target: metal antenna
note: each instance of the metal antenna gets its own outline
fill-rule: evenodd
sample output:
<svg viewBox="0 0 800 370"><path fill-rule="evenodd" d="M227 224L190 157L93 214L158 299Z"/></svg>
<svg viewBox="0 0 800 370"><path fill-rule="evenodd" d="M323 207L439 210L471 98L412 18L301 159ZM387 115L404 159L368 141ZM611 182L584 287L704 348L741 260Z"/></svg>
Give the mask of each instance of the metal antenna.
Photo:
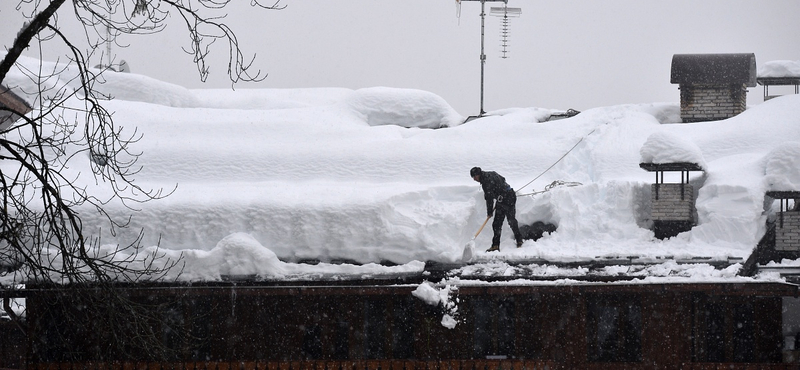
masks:
<svg viewBox="0 0 800 370"><path fill-rule="evenodd" d="M484 105L484 68L486 57L484 50L484 40L485 18L485 2L502 2L507 3L508 0L459 0L462 1L480 1L481 5L481 48L480 61L481 65L480 102L480 112L478 116L479 117L485 116Z"/></svg>
<svg viewBox="0 0 800 370"><path fill-rule="evenodd" d="M501 40L502 54L501 58L505 59L509 57L507 57L507 53L509 30L509 17L515 18L521 16L521 8L508 8L506 2L503 7L490 7L490 14L494 16L502 16L501 36L502 34Z"/></svg>

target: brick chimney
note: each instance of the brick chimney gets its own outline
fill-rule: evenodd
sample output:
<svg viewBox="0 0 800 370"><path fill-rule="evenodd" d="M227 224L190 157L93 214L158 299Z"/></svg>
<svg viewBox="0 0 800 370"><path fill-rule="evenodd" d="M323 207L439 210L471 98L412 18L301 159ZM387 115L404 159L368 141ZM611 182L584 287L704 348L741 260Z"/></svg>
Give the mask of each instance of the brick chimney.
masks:
<svg viewBox="0 0 800 370"><path fill-rule="evenodd" d="M746 109L747 87L755 87L757 74L755 54L677 54L673 55L671 71L671 83L679 84L681 103L681 117L683 122L709 121L726 119L737 115Z"/></svg>

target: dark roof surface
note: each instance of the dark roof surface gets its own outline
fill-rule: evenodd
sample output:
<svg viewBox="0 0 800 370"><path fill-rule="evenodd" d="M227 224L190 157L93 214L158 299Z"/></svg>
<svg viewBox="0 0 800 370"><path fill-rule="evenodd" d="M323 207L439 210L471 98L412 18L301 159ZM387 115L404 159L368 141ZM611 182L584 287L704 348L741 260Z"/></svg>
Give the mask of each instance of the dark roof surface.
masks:
<svg viewBox="0 0 800 370"><path fill-rule="evenodd" d="M775 199L796 199L800 198L800 191L768 191L767 190L766 195Z"/></svg>
<svg viewBox="0 0 800 370"><path fill-rule="evenodd" d="M32 109L28 103L22 98L6 87L1 85L0 86L0 107L12 109L20 113L25 114Z"/></svg>
<svg viewBox="0 0 800 370"><path fill-rule="evenodd" d="M757 77L757 83L761 85L800 85L800 77Z"/></svg>
<svg viewBox="0 0 800 370"><path fill-rule="evenodd" d="M751 53L744 53L740 54L677 54L673 55L671 71L671 84L738 84L743 83L750 87L756 86L756 79L757 75L755 54Z"/></svg>
<svg viewBox="0 0 800 370"><path fill-rule="evenodd" d="M6 87L1 85L0 86L0 128L9 122L13 122L19 119L21 114L22 115L26 114L32 110L29 104L23 99Z"/></svg>
<svg viewBox="0 0 800 370"><path fill-rule="evenodd" d="M777 281L732 281L638 282L612 281L594 282L566 281L562 283L554 283L528 284L518 281L507 284L488 284L478 281L461 280L458 289L459 294L478 294L490 292L508 294L565 293L581 294L590 293L625 293L703 292L723 295L797 296L798 285ZM184 294L188 292L207 295L218 294L230 295L233 290L238 295L261 295L266 296L297 295L308 295L315 296L327 294L352 295L392 294L392 292L406 294L416 286L428 280L396 284L373 283L369 281L360 281L353 284L321 284L313 282L299 282L275 285L268 282L238 282L216 283L147 285L143 284L121 284L115 288L122 290L136 291L149 296ZM63 287L56 285L26 287L22 290L11 292L0 291L0 295L12 298L25 298L37 295L64 292Z"/></svg>
<svg viewBox="0 0 800 370"><path fill-rule="evenodd" d="M666 171L703 171L703 168L699 164L687 162L676 162L674 163L640 163L639 167L649 172Z"/></svg>

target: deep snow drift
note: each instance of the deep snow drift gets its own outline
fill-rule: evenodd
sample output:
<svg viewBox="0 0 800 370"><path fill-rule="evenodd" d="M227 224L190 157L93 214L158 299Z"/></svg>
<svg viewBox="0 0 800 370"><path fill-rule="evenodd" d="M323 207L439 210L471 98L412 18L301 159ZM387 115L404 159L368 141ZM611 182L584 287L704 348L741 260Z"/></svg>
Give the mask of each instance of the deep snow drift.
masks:
<svg viewBox="0 0 800 370"><path fill-rule="evenodd" d="M485 254L493 232L488 227L476 238L476 258L544 259L551 261L574 261L604 257L677 258L710 257L714 259L746 258L765 232L765 222L774 209L764 202L766 190L800 190L800 96L786 96L770 100L726 121L680 124L678 103L659 103L595 108L568 119L545 121L555 110L539 108L512 108L490 112L489 116L467 122L438 96L422 91L378 87L360 90L336 89L190 90L139 75L106 73L100 90L116 99L106 102L118 126L144 134L134 148L143 153L138 163L144 167L135 180L145 187L175 189L167 198L136 206L128 233L101 236L105 249L130 242L141 228L145 233L143 244L151 250L158 243L172 257L184 256L183 279L217 280L222 275L255 275L266 278L308 273L337 274L370 271L420 271L424 261L459 262L464 247L486 217L481 188L467 175L473 165L501 173L518 192L517 215L521 225L541 221L557 225L557 231L517 248L506 224L499 253ZM664 242L654 238L649 219L650 186L655 176L639 168L640 161L695 161L706 170L690 177L696 191L697 227ZM102 192L90 175L87 157L76 158L70 167L89 187ZM31 84L19 71L13 71L5 82L22 96ZM81 215L89 231L108 230L100 216L88 211ZM557 180L582 183L532 195ZM132 211L114 203L107 209L122 218ZM323 261L318 266L290 263L304 260ZM368 265L364 266L327 264L344 260ZM678 182L680 176L667 174L666 182ZM387 261L401 266L385 267L373 264ZM67 72L61 78L58 84L69 83Z"/></svg>

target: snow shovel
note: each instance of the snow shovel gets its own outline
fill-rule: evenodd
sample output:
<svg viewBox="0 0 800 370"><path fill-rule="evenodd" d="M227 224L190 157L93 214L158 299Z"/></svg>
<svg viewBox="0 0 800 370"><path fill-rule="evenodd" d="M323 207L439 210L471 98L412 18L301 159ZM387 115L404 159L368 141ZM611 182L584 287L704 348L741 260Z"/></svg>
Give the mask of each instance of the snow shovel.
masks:
<svg viewBox="0 0 800 370"><path fill-rule="evenodd" d="M473 255L475 242L474 241L481 232L492 216L487 216L486 220L483 223L476 233L466 245L462 254L462 263L466 263L470 261Z"/></svg>

